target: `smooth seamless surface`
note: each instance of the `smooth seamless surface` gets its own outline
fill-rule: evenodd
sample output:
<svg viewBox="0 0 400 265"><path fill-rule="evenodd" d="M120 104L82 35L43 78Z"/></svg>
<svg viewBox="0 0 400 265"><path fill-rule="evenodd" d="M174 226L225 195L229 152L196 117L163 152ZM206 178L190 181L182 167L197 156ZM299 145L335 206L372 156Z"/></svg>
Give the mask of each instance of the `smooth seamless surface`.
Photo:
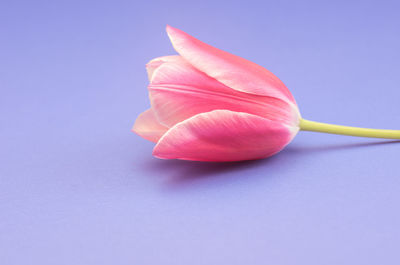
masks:
<svg viewBox="0 0 400 265"><path fill-rule="evenodd" d="M308 264L328 265L346 264L398 264L400 239L399 222L400 181L398 166L400 147L398 142L301 132L287 148L272 158L253 162L216 164L158 160L150 155L154 144L131 133L130 128L138 114L149 107L146 88L148 82L144 66L152 57L175 54L165 33L166 23L178 27L209 43L262 65L278 76L292 92L305 118L317 121L365 127L399 129L400 68L399 5L394 1L245 1L142 1L0 1L0 264L80 265L215 264Z"/></svg>

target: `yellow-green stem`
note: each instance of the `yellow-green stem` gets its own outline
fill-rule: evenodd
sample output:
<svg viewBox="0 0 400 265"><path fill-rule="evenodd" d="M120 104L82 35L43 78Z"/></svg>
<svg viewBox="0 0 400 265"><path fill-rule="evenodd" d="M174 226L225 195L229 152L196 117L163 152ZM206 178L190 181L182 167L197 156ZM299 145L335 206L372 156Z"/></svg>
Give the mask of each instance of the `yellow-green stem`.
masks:
<svg viewBox="0 0 400 265"><path fill-rule="evenodd" d="M327 133L353 136L364 137L378 138L395 139L400 139L400 130L371 129L346 126L336 125L311 121L303 119L300 119L300 129L306 131L310 131Z"/></svg>

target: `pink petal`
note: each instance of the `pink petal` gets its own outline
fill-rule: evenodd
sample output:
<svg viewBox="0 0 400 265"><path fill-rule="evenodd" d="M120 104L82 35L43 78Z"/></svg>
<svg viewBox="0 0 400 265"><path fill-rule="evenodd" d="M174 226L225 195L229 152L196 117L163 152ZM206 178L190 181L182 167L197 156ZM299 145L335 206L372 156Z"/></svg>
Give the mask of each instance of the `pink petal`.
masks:
<svg viewBox="0 0 400 265"><path fill-rule="evenodd" d="M154 110L159 121L166 126L171 127L175 124L202 112L207 112L218 109L223 109L254 114L273 120L278 120L287 124L297 124L299 115L296 107L281 100L273 97L259 96L240 92L230 88L201 72L192 66L181 57L172 62L165 62L154 71L149 89L151 103Z"/></svg>
<svg viewBox="0 0 400 265"><path fill-rule="evenodd" d="M153 142L157 142L161 137L168 129L168 128L160 124L157 120L152 109L149 109L144 112L140 114L136 120L134 125L132 129L132 131L136 133L140 136L148 140Z"/></svg>
<svg viewBox="0 0 400 265"><path fill-rule="evenodd" d="M211 112L199 114L182 122L177 124L166 133L163 136L153 150L153 155L159 158L168 159L178 159L202 161L233 161L258 159L268 157L278 152L286 146L292 139L298 131L298 127L290 127L255 115L225 110L216 110Z"/></svg>
<svg viewBox="0 0 400 265"><path fill-rule="evenodd" d="M296 104L294 99L290 92L283 83L273 74L266 69L252 62L240 57L231 54L206 44L182 31L173 27L167 26L167 32L172 43L176 51L186 60L196 68L231 88L244 92L252 94L275 97L291 103Z"/></svg>
<svg viewBox="0 0 400 265"><path fill-rule="evenodd" d="M146 64L146 68L148 76L149 81L151 82L154 71L161 65L166 62L173 62L179 60L179 61L182 60L180 55L173 55L171 56L166 56L160 57L153 59Z"/></svg>

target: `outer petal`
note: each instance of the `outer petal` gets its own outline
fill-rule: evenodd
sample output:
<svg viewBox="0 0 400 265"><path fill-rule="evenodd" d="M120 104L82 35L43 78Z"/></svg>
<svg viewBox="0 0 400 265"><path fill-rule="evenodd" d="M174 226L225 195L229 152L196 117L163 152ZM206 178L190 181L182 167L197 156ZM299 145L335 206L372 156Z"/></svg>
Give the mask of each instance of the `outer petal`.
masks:
<svg viewBox="0 0 400 265"><path fill-rule="evenodd" d="M165 62L154 71L149 89L151 104L160 122L171 128L175 124L202 112L207 112L218 109L223 109L254 114L273 120L278 120L287 124L297 124L299 114L296 106L294 106L274 97L260 96L240 92L230 88L201 72L188 63L181 56L172 62Z"/></svg>
<svg viewBox="0 0 400 265"><path fill-rule="evenodd" d="M140 114L136 120L134 125L132 129L132 131L136 133L140 136L148 140L153 142L157 142L161 137L168 129L168 128L160 124L157 120L152 109L149 109L144 112Z"/></svg>
<svg viewBox="0 0 400 265"><path fill-rule="evenodd" d="M271 121L255 115L225 110L218 110L210 112L199 114L174 126L162 137L154 148L153 155L160 158L169 159L178 159L204 161L233 161L258 159L268 157L278 152L288 144L298 131L297 127L288 127L278 122Z"/></svg>
<svg viewBox="0 0 400 265"><path fill-rule="evenodd" d="M160 57L153 59L146 64L146 68L148 76L148 78L150 82L152 81L152 77L155 70L164 63L169 62L179 61L184 60L178 55L173 55L171 56L166 56Z"/></svg>
<svg viewBox="0 0 400 265"><path fill-rule="evenodd" d="M196 68L226 85L236 90L252 94L275 97L296 104L294 99L290 92L283 83L276 76L266 69L252 62L240 57L231 54L211 46L197 39L178 29L167 26L167 32L174 47L177 52Z"/></svg>

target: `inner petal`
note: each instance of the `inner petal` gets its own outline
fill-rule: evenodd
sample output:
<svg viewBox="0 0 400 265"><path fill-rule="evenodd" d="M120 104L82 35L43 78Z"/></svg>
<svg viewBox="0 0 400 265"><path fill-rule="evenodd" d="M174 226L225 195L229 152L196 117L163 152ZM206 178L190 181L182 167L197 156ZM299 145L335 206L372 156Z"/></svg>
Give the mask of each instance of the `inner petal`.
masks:
<svg viewBox="0 0 400 265"><path fill-rule="evenodd" d="M171 127L177 123L200 113L221 109L254 114L275 121L280 121L287 124L292 124L295 116L297 115L296 110L293 106L282 100L273 97L253 95L234 90L201 72L192 66L183 59L178 62L164 63L155 70L152 77L152 81L148 87L152 106L159 121L166 126Z"/></svg>

